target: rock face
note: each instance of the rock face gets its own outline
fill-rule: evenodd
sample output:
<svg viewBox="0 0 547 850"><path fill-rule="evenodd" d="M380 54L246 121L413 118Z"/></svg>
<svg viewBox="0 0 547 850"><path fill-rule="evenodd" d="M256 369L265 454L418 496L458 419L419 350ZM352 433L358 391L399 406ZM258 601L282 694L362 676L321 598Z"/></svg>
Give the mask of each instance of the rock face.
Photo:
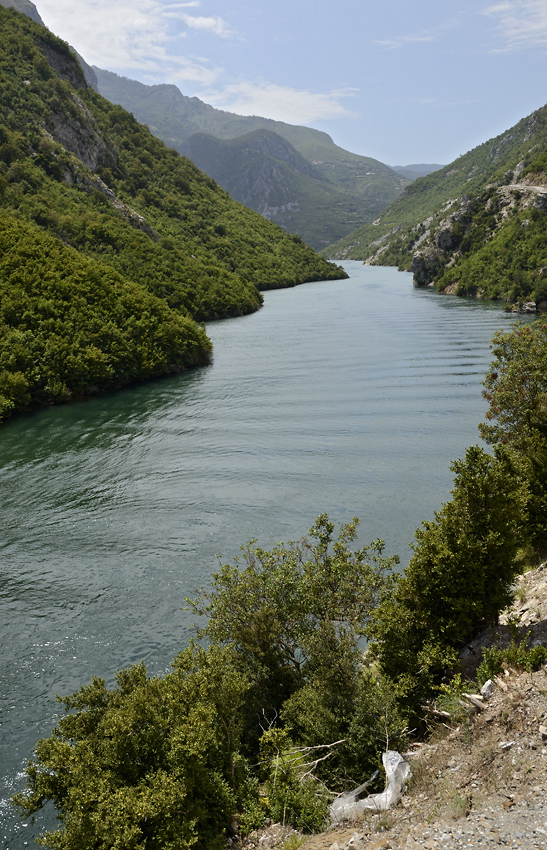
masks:
<svg viewBox="0 0 547 850"><path fill-rule="evenodd" d="M517 643L528 639L529 645L542 644L547 645L547 562L519 577L513 607L501 615L499 627L486 629L464 648L459 656L463 674L467 677L472 677L481 661L483 649L495 645L507 647L516 636Z"/></svg>
<svg viewBox="0 0 547 850"><path fill-rule="evenodd" d="M77 55L73 51L67 48L66 52L62 52L47 42L43 42L40 46L42 51L50 65L57 74L75 88L82 89L87 85L83 71L75 59Z"/></svg>
<svg viewBox="0 0 547 850"><path fill-rule="evenodd" d="M82 102L75 98L75 102L78 107L79 113L77 118L69 118L65 115L53 116L52 124L48 129L53 139L63 145L65 149L76 155L84 165L94 171L100 163L106 164L113 161L114 154L102 138L96 131L93 118Z"/></svg>
<svg viewBox="0 0 547 850"><path fill-rule="evenodd" d="M415 287L426 286L433 282L438 271L442 264L442 254L438 251L431 249L427 251L420 251L414 254L411 266L411 271L413 274L413 282Z"/></svg>
<svg viewBox="0 0 547 850"><path fill-rule="evenodd" d="M29 0L0 0L0 5L9 8L13 8L21 13L25 14L41 26L45 26L41 18L35 5Z"/></svg>

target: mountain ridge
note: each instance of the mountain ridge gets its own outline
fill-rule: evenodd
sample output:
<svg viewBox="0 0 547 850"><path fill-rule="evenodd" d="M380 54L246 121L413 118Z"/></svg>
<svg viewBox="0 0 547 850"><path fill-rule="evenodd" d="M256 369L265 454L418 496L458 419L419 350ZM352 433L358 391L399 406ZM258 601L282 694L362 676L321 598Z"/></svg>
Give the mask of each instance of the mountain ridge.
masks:
<svg viewBox="0 0 547 850"><path fill-rule="evenodd" d="M255 116L241 116L215 108L194 97L186 97L172 83L150 86L93 66L101 93L113 103L119 103L130 111L160 138L183 154L193 153L198 165L238 199L245 197L245 189L232 177L223 183L224 175L231 174L233 146L221 144L230 141L244 147L248 134L258 131L268 131L282 138L315 169L303 182L301 168L283 173L283 183L291 198L284 204L269 205L267 195L276 192L275 181L264 180L269 165L264 165L263 190L251 199L250 207L258 211L263 208L284 206L283 210L271 215L272 220L297 233L317 249L323 248L352 228L356 221L371 220L408 184L408 179L373 158L354 154L337 146L328 134L322 131ZM217 138L217 148L213 159L197 147L202 134ZM259 167L255 159L253 168Z"/></svg>
<svg viewBox="0 0 547 850"><path fill-rule="evenodd" d="M372 222L360 227L324 252L328 256L339 259L360 259L371 264L392 265L413 272L415 285L431 285L446 293L504 300L515 304L533 300L538 307L547 301L547 283L545 279L547 264L547 247L543 236L547 206L547 107L542 107L520 121L507 131L475 148L439 170L417 180L406 188L400 197Z"/></svg>

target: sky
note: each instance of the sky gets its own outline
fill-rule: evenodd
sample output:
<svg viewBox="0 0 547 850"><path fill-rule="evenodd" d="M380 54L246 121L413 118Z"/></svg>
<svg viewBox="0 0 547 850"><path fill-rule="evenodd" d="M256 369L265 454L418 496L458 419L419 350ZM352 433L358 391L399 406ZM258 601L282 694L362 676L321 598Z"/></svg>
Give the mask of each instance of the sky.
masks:
<svg viewBox="0 0 547 850"><path fill-rule="evenodd" d="M504 131L547 102L547 0L461 0L457 3L433 0L197 0L34 0L47 27L71 44L89 63L147 84L172 83L188 96L195 96L216 107L244 115L258 115L324 130L343 148L390 164L431 163L444 164Z"/></svg>

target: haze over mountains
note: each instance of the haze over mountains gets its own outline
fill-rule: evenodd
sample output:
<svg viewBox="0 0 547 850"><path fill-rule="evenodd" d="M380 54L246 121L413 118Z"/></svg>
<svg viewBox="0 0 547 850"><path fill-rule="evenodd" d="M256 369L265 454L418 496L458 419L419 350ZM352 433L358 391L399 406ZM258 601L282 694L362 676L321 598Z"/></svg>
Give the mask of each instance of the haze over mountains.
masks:
<svg viewBox="0 0 547 850"><path fill-rule="evenodd" d="M310 128L254 116L242 116L216 109L193 97L185 97L175 85L148 86L93 66L100 92L112 102L124 106L166 143L189 158L238 200L301 237L316 249L324 248L350 231L358 222L371 221L408 185L408 179L377 160L346 151L336 145L326 133Z"/></svg>
<svg viewBox="0 0 547 850"><path fill-rule="evenodd" d="M291 232L297 233L316 250L324 249L364 222L371 221L399 194L408 182L436 167L424 165L390 167L370 157L356 155L337 146L326 133L255 116L241 116L213 108L197 98L185 97L175 85L148 86L96 67L92 68L77 54L89 84L111 101L129 110L167 144L186 156L230 193L232 197ZM4 5L11 5L41 23L39 13L29 0L2 0Z"/></svg>
<svg viewBox="0 0 547 850"><path fill-rule="evenodd" d="M391 166L393 170L413 181L419 178L442 168L444 166L440 164L410 164L406 166Z"/></svg>
<svg viewBox="0 0 547 850"><path fill-rule="evenodd" d="M341 259L359 259L413 270L416 285L435 284L440 290L517 302L530 299L543 306L547 301L547 286L543 278L547 267L543 218L547 204L547 120L544 106L507 131L443 167L431 163L389 167L375 160L342 150L323 132L254 116L247 117L217 110L197 98L187 98L173 85L149 86L84 64L87 81L114 102L122 103L170 145L189 157L241 202L301 236L326 256ZM39 21L39 14L29 0L0 0L1 4L17 6Z"/></svg>

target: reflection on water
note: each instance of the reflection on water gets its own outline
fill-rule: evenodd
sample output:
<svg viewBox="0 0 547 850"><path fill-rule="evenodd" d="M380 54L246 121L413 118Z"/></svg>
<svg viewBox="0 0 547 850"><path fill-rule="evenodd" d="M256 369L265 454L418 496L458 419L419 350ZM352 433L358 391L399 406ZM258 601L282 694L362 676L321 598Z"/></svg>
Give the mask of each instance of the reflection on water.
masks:
<svg viewBox="0 0 547 850"><path fill-rule="evenodd" d="M361 517L361 543L383 536L388 554L398 553L405 564L413 531L447 497L452 478L448 464L478 438L476 424L485 413L480 384L490 358L489 341L495 330L514 321L497 306L415 290L408 275L348 262L351 279L265 293L265 306L258 314L208 325L215 348L213 365L187 375L175 376L82 403L44 410L7 424L0 432L2 547L0 594L3 633L0 654L1 838L6 848L22 847L41 826L26 826L8 809L7 798L20 783L20 772L38 736L49 733L55 712L55 693L69 693L96 673L110 681L118 668L144 658L152 670L163 670L189 637L191 625L183 598L208 580L219 554L228 561L247 540L258 537L263 546L303 535L318 514L327 510L336 522Z"/></svg>

